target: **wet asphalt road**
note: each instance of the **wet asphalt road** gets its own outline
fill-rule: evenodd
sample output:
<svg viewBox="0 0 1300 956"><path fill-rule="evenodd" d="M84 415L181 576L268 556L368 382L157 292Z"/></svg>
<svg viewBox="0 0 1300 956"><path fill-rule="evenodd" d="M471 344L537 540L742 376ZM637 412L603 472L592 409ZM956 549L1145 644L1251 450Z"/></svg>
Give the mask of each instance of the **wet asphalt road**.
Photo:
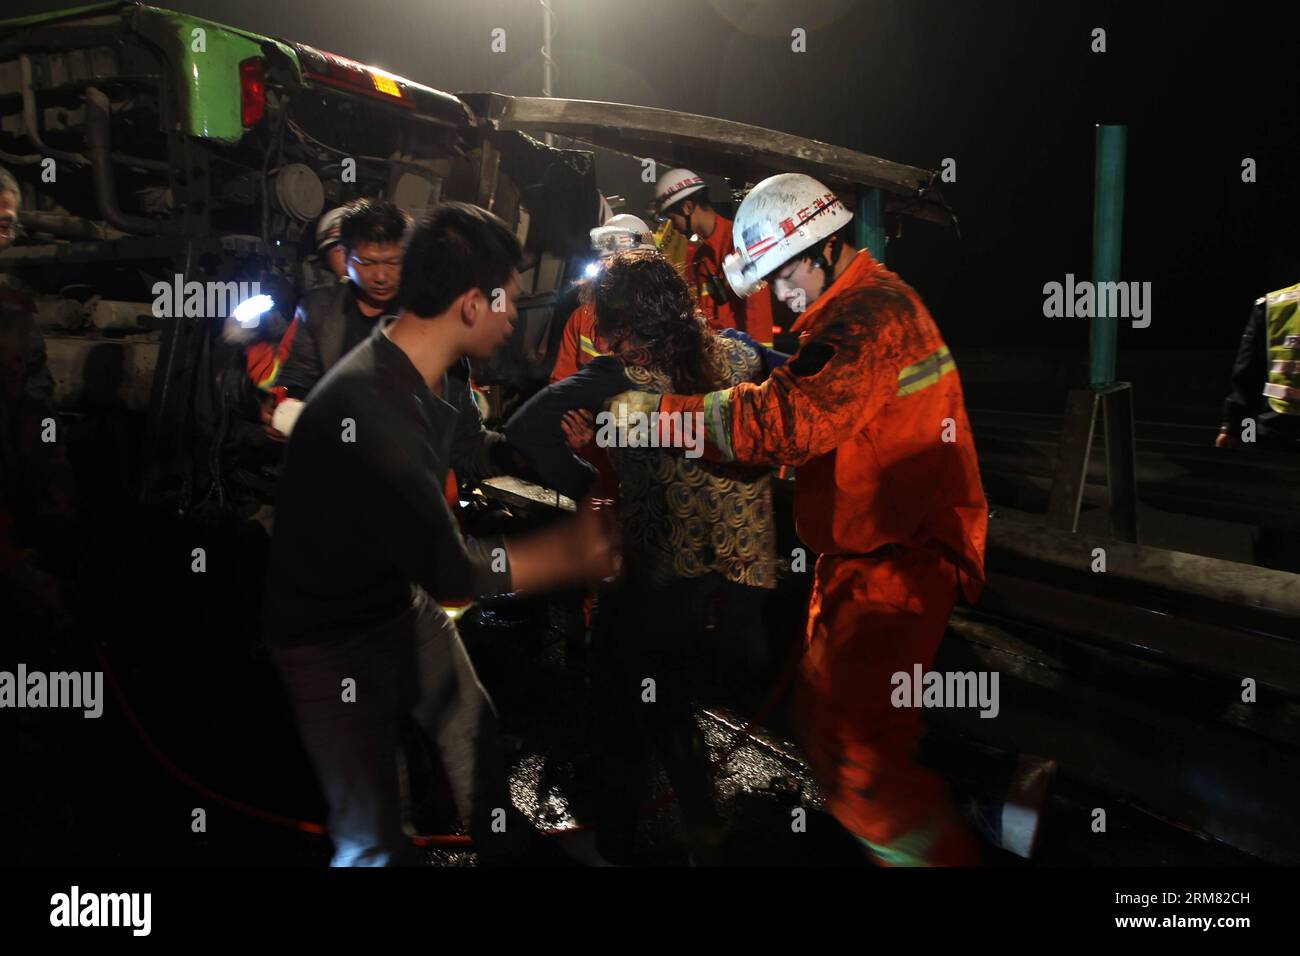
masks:
<svg viewBox="0 0 1300 956"><path fill-rule="evenodd" d="M98 669L93 643L101 645L140 728L132 726L119 702L110 699L98 721L58 712L23 711L0 728L14 771L0 794L0 830L11 837L0 850L0 863L198 866L251 865L325 865L329 857L328 840L250 816L227 801L300 820L321 821L325 810L296 734L283 690L255 631L261 544L248 541L228 574L198 582L189 573L162 579L138 578L139 565L120 561L113 576L96 575L102 591L86 595L82 606L96 608L54 638L35 631L19 636L6 650L35 670ZM583 709L583 676L555 612L544 601L504 600L469 613L461 630L514 746L511 779L513 802L542 829L565 829L591 819L591 786ZM794 741L786 699L771 712L761 731L734 751L715 776L715 797L730 830L723 857L736 865L866 865L855 843L826 812ZM1059 777L1043 823L1035 865L1244 865L1254 859L1166 823L1073 781ZM927 758L951 779L959 801L988 796L999 786L1002 755L990 754L969 740L928 740ZM639 853L650 866L687 863L678 813L661 773L640 826ZM413 760L413 822L421 833L461 833L437 767ZM715 757L732 746L751 711L720 694L696 716ZM802 594L785 592L771 610L781 634L796 635ZM1097 840L1088 828L1089 809L1104 800L1111 810L1109 839ZM430 865L476 865L473 850L429 849ZM150 549L188 551L193 539L146 536ZM806 810L806 831L794 832L792 810ZM206 830L197 833L191 823L198 808L206 813ZM221 567L219 548L209 560Z"/></svg>

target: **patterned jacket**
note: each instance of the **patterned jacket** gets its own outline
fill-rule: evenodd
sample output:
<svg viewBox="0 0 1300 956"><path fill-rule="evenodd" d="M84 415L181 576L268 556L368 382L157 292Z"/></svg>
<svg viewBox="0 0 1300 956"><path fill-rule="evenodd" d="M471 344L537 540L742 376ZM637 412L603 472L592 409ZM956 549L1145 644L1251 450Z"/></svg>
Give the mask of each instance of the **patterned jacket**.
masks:
<svg viewBox="0 0 1300 956"><path fill-rule="evenodd" d="M638 441L635 428L619 433L607 416L597 421L597 444L608 447L619 475L624 557L628 572L660 585L677 578L693 578L715 571L730 580L758 587L775 588L777 563L770 474L767 470L685 456L681 449L631 446ZM505 428L510 445L526 459L547 485L577 499L583 497L595 474L589 465L569 452L559 425L564 413L577 407L603 412L612 396L631 389L668 391L671 381L663 371L625 364L613 355L590 360L581 370L534 395L512 418ZM762 381L780 358L734 330L718 338L728 384Z"/></svg>

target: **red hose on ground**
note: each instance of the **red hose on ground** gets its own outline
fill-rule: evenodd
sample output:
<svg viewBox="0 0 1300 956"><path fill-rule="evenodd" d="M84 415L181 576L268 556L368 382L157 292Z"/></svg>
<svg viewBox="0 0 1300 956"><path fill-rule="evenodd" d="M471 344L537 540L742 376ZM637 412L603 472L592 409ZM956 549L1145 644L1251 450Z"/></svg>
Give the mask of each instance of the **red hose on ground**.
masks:
<svg viewBox="0 0 1300 956"><path fill-rule="evenodd" d="M155 743L133 710L106 656L102 642L94 641L93 646L113 695L132 729L145 748L164 769L179 782L216 804L259 821L319 836L328 836L328 830L323 824L301 820L262 809L224 795L203 784L172 762ZM753 731L768 717L785 692L802 652L802 642L796 642L786 666L757 713L712 765L714 775L752 735ZM471 836L454 834L430 835L412 835L411 841L420 847L469 847L473 845ZM589 829L590 825L580 824L573 827L539 831L546 837ZM675 793L671 791L664 797L643 807L643 812L656 810L676 799Z"/></svg>
<svg viewBox="0 0 1300 956"><path fill-rule="evenodd" d="M174 764L160 749L142 725L128 701L104 652L102 642L95 641L94 649L115 698L132 729L148 751L166 771L180 782L213 802L240 813L262 821L318 835L324 835L328 832L322 824L299 820L260 809L225 796L204 785Z"/></svg>

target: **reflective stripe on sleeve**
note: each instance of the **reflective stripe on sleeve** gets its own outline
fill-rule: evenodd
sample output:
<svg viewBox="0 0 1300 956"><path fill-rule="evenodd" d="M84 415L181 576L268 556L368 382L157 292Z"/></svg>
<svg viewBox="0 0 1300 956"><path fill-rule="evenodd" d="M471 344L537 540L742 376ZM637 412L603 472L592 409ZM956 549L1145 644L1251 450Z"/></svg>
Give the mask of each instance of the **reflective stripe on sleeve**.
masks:
<svg viewBox="0 0 1300 956"><path fill-rule="evenodd" d="M719 451L723 460L728 461L734 460L734 453L731 440L731 425L730 392L725 390L708 393L704 398L704 415L707 438Z"/></svg>
<svg viewBox="0 0 1300 956"><path fill-rule="evenodd" d="M906 396L926 388L938 382L942 376L957 369L947 346L942 347L921 361L908 366L899 372L896 397Z"/></svg>
<svg viewBox="0 0 1300 956"><path fill-rule="evenodd" d="M1264 386L1263 393L1264 396L1281 400L1290 403L1300 403L1300 388L1294 388L1272 383L1269 383Z"/></svg>

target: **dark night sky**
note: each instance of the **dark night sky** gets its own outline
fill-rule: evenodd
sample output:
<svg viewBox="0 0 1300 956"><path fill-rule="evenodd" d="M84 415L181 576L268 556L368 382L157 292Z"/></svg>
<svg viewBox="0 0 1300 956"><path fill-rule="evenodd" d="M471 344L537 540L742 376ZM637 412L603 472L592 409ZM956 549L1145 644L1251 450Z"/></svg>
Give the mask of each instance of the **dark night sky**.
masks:
<svg viewBox="0 0 1300 956"><path fill-rule="evenodd" d="M1300 131L1300 71L1291 24L1276 22L1271 6L1154 2L1100 3L849 0L552 0L558 18L556 95L634 103L713 115L805 135L901 162L934 168L947 156L957 159L958 181L944 190L961 221L961 240L929 224L911 224L890 247L890 263L918 288L954 345L1087 346L1085 322L1042 318L1043 283L1090 273L1094 123L1128 123L1129 155L1122 278L1153 283L1153 323L1147 330L1121 329L1121 348L1231 347L1255 296L1300 279ZM379 0L362 4L328 0L171 0L162 4L257 32L300 40L444 89L539 94L541 85L541 8L535 0ZM601 187L643 204L647 192L630 161L601 170ZM6 0L7 16L52 9L68 4ZM808 53L791 53L790 30L807 29ZM1108 53L1090 52L1092 28L1107 29ZM489 52L492 28L507 29L507 52ZM1241 183L1242 158L1258 161L1258 182Z"/></svg>

